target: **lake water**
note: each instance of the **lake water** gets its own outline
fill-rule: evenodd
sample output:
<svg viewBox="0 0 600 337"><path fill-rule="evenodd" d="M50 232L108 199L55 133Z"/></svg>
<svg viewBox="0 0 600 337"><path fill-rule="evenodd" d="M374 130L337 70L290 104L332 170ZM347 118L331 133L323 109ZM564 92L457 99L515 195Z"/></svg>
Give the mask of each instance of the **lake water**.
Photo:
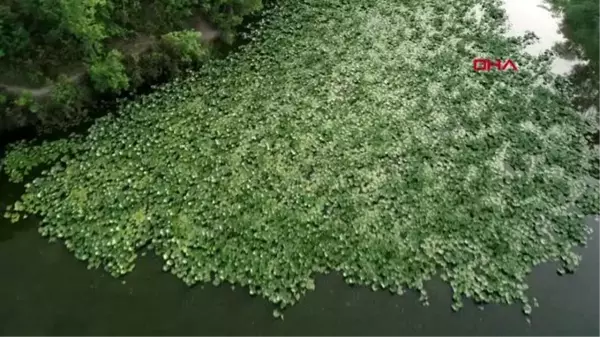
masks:
<svg viewBox="0 0 600 337"><path fill-rule="evenodd" d="M599 335L599 269L598 220L590 216L586 222L596 230L587 248L582 249L583 262L574 275L557 276L556 265L547 264L537 267L528 279L532 295L538 299L540 307L534 309L531 322L527 322L519 306L486 305L482 310L469 302L458 314L451 311L451 291L438 279L426 284L430 295L430 307L421 306L417 294L409 293L403 296L393 296L384 291L374 292L366 288L347 286L339 275L318 276L315 289L297 305L286 311L284 321L271 318L273 307L265 300L251 297L245 289L207 286L188 287L174 276L162 272L160 261L151 256L141 257L135 270L122 280L115 279L99 270L88 270L59 243L49 243L37 233L35 220L29 219L14 226L0 219L0 333L6 335L141 335L175 334L256 335L268 334L289 335L405 335ZM557 31L559 23L535 0L506 0L506 7L516 35L532 29L542 40L529 49L533 54L546 49L562 38ZM4 176L0 178L0 207L13 202L22 190L20 186L9 184ZM553 67L558 72L567 72L573 61L558 60Z"/></svg>
<svg viewBox="0 0 600 337"><path fill-rule="evenodd" d="M530 46L525 50L532 54L539 54L550 48L556 43L566 41L559 31L559 19L551 15L543 1L533 0L504 0L505 5L504 7L508 15L511 26L510 35L521 35L528 31L533 31L539 38L539 42ZM573 66L582 61L574 60L568 60L559 58L553 62L552 69L555 73L564 74L568 73Z"/></svg>

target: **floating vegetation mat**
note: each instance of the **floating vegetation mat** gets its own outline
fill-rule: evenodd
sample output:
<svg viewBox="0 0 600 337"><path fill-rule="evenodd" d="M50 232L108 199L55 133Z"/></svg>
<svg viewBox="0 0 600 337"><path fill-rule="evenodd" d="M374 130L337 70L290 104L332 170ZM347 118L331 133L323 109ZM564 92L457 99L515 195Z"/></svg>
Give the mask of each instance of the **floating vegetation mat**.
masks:
<svg viewBox="0 0 600 337"><path fill-rule="evenodd" d="M230 58L211 61L188 79L171 82L156 93L124 105L116 116L99 119L86 137L37 145L17 144L5 159L5 171L15 179L45 159L58 159L53 168L27 185L26 193L6 215L35 214L42 218L41 234L63 240L78 258L119 276L132 270L140 248L149 247L164 259L164 268L188 283L206 282L239 284L285 308L314 288L314 273L340 271L348 282L401 294L405 288L420 290L426 302L424 282L437 274L452 286L457 311L463 295L482 302L508 303L521 302L529 314L533 301L526 296L526 277L534 265L548 261L562 261L565 272L574 269L580 258L572 248L585 242L591 232L582 221L583 215L598 212L597 184L588 184L588 172L598 162L583 136L596 125L569 106L570 84L549 72L550 56L531 57L522 51L529 38L506 38L505 17L497 2L486 0L306 0L282 2L255 31L251 42ZM472 61L476 58L513 59L519 71L473 72Z"/></svg>

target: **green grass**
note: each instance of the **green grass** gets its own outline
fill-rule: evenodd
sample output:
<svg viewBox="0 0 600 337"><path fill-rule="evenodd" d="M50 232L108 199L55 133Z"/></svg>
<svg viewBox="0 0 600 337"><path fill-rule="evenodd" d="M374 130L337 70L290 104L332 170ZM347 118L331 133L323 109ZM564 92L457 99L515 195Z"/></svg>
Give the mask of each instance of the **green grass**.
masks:
<svg viewBox="0 0 600 337"><path fill-rule="evenodd" d="M204 282L241 284L284 308L298 301L306 291L314 288L314 273L340 270L348 282L399 293L408 288L420 290L426 303L423 283L437 273L453 287L456 311L461 307L461 294L479 301L502 303L522 302L526 313L532 311L525 278L535 264L560 260L568 271L574 269L580 258L571 248L586 241L589 231L580 218L598 210L597 191L587 188L586 175L596 160L583 135L594 126L568 105L569 86L549 73L549 59L532 57L521 52L526 41L502 37L504 19L497 2L476 0L424 1L307 0L290 2L274 10L249 45L227 60L214 61L186 80L173 82L155 94L123 106L119 116L99 120L84 140L76 140L78 146L57 145L76 153L30 184L17 209L42 216L41 234L63 240L77 257L119 276L132 270L139 249L147 244L165 260L165 268L190 284ZM473 72L471 62L474 57L511 58L521 66L519 72ZM8 153L6 171L16 173L30 166L23 153L35 154L43 148L20 146ZM479 23L468 14L476 3L482 4L486 14Z"/></svg>

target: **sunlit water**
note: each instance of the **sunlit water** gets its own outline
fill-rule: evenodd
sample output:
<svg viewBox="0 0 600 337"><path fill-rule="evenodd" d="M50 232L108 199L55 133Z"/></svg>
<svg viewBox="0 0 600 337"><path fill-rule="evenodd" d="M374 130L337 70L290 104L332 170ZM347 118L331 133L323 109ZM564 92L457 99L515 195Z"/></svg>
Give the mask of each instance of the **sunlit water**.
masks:
<svg viewBox="0 0 600 337"><path fill-rule="evenodd" d="M168 334L183 335L198 334L231 335L370 335L598 335L598 234L596 230L589 247L583 250L583 261L576 274L557 277L554 264L545 264L536 268L529 278L532 296L538 297L541 307L534 310L531 323L526 322L519 306L488 306L483 310L468 302L460 313L450 312L451 290L437 279L427 285L431 305L427 308L418 303L418 294L392 296L386 292L373 292L363 287L353 288L346 285L339 275L318 276L316 290L287 312L284 321L271 318L272 306L264 300L248 297L246 289L208 286L190 288L173 276L162 272L160 262L150 257L141 258L135 271L125 277L126 284L98 270L88 270L58 243L50 244L35 231L37 224L32 218L13 226L0 217L0 335L26 334L31 335L157 335ZM543 8L542 0L506 0L505 6L512 28L510 34L516 36L532 30L541 40L526 50L533 54L541 53L563 39L558 30L559 19ZM11 204L22 191L22 187L9 184L4 176L0 181L0 204ZM577 61L558 59L553 64L554 72L565 74ZM585 219L594 229L598 229L598 219Z"/></svg>
<svg viewBox="0 0 600 337"><path fill-rule="evenodd" d="M504 9L506 10L511 29L509 35L514 36L519 36L524 34L528 31L534 32L539 39L537 43L527 47L526 51L537 56L546 50L550 49L557 43L564 42L565 38L559 31L560 17L554 17L543 0L504 0ZM567 60L563 58L556 58L552 65L552 72L559 74L566 74L577 64L583 62L579 60Z"/></svg>

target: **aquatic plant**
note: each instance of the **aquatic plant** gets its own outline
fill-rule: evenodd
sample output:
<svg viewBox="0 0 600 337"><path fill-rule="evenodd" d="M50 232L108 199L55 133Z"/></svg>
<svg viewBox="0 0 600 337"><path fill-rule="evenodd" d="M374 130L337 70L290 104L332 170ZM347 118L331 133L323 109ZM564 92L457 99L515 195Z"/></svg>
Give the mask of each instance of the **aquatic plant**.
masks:
<svg viewBox="0 0 600 337"><path fill-rule="evenodd" d="M81 136L73 134L68 138L51 141L43 141L40 145L35 141L20 141L8 145L7 150L9 154L3 160L4 171L11 182L18 183L23 182L24 178L31 173L34 169L43 165L52 164L60 159L65 160L69 155L74 154L81 150L83 145Z"/></svg>
<svg viewBox="0 0 600 337"><path fill-rule="evenodd" d="M562 261L561 272L574 270L580 259L572 247L585 242L591 230L581 221L584 215L598 211L598 186L585 180L597 157L582 136L594 126L569 105L569 82L549 72L550 56L533 57L522 52L526 39L504 38L505 18L497 0L465 0L433 1L304 0L281 3L239 52L224 60L213 60L190 78L170 83L156 93L124 105L117 116L98 120L76 152L30 183L17 208L41 216L40 233L53 239L62 239L76 257L119 276L131 271L140 249L147 246L164 259L164 268L191 285L200 282L240 284L284 308L297 302L306 291L314 289L314 273L340 271L348 282L400 294L406 289L417 289L426 303L424 283L436 274L452 286L455 310L460 309L463 295L481 302L505 303L522 302L525 313L530 313L532 303L527 295L526 277L534 265L549 261ZM518 63L519 72L474 72L471 65L474 57L511 59ZM32 149L20 148L8 153L6 162L9 173L15 158ZM472 12L480 4L483 16L477 19Z"/></svg>

